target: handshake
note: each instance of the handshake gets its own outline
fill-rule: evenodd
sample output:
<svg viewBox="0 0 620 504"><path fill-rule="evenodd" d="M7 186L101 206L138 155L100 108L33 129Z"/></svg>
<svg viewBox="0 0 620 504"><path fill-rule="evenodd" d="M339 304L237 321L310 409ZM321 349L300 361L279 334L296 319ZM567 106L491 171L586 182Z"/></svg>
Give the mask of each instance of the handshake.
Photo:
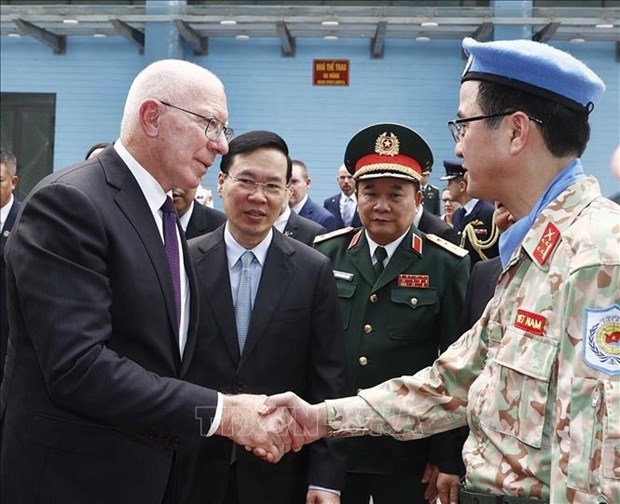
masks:
<svg viewBox="0 0 620 504"><path fill-rule="evenodd" d="M222 418L216 434L229 438L265 461L276 463L289 451L298 451L305 445L328 435L325 404L310 405L291 392L270 396L246 395L224 396Z"/></svg>

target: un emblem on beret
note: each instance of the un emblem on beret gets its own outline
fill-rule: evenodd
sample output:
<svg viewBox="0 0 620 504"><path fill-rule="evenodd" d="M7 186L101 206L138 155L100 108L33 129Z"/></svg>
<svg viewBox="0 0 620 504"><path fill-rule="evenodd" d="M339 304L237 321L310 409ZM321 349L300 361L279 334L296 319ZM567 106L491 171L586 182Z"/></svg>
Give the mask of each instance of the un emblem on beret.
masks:
<svg viewBox="0 0 620 504"><path fill-rule="evenodd" d="M377 139L375 143L375 152L380 155L395 156L399 154L399 141L397 137L392 133L383 132Z"/></svg>

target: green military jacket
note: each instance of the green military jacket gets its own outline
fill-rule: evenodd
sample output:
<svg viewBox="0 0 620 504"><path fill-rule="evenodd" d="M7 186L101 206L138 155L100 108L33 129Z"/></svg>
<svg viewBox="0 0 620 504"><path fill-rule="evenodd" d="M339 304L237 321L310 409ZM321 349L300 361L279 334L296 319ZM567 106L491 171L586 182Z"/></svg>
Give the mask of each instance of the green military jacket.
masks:
<svg viewBox="0 0 620 504"><path fill-rule="evenodd" d="M398 246L383 272L376 281L364 228L339 230L317 239L314 246L331 259L337 284L345 332L350 393L354 394L358 389L371 387L391 378L411 374L433 363L439 353L459 337L459 325L469 274L470 260L465 250L432 235L426 235L413 226ZM410 474L412 470L421 470L429 459L432 443L428 440L401 442L388 437L368 437L347 440L348 472L380 474ZM459 457L461 447L457 446L448 456ZM433 460L445 455L433 452Z"/></svg>
<svg viewBox="0 0 620 504"><path fill-rule="evenodd" d="M427 184L424 190L424 197L422 203L425 210L433 214L438 216L441 214L440 197L440 192L438 188L430 184Z"/></svg>

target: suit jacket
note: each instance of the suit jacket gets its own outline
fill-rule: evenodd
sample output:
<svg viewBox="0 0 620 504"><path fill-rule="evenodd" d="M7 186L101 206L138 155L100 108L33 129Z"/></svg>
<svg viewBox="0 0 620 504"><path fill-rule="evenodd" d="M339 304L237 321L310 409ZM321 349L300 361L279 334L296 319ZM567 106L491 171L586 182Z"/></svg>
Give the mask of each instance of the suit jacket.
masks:
<svg viewBox="0 0 620 504"><path fill-rule="evenodd" d="M208 233L216 229L225 222L227 218L225 213L216 210L196 202L194 202L192 213L185 232L185 235L188 240L195 237Z"/></svg>
<svg viewBox="0 0 620 504"><path fill-rule="evenodd" d="M469 214L464 217L459 209L453 213L453 225L455 230L459 233L460 239L460 246L468 250L470 254L472 265L481 260L488 259L498 256L499 252L498 246L499 238L499 233L493 222L494 205L480 199ZM472 233L475 237L472 242L471 237Z"/></svg>
<svg viewBox="0 0 620 504"><path fill-rule="evenodd" d="M341 215L340 208L340 199L341 193L330 197L324 200L323 207L333 214L337 221L337 229L346 227ZM355 228L363 226L362 224L356 207L350 226Z"/></svg>
<svg viewBox="0 0 620 504"><path fill-rule="evenodd" d="M37 502L60 502L64 504L163 503L176 448L202 442L197 414L204 414L202 426L207 430L217 401L217 393L179 380L185 373L193 355L197 328L197 295L191 295L189 330L184 356L180 357L172 280L161 235L137 181L111 146L95 158L46 177L30 192L6 248L8 315L11 331L1 392L2 415L1 501L6 503ZM184 237L180 236L192 294L197 289Z"/></svg>
<svg viewBox="0 0 620 504"><path fill-rule="evenodd" d="M299 212L299 215L318 223L324 227L329 232L338 228L336 218L329 211L315 203L309 198Z"/></svg>
<svg viewBox="0 0 620 504"><path fill-rule="evenodd" d="M427 234L434 234L448 241L457 245L459 244L460 238L458 234L453 227L448 224L439 217L429 212L428 212L425 207L417 227L421 231Z"/></svg>
<svg viewBox="0 0 620 504"><path fill-rule="evenodd" d="M4 252L5 244L13 227L17 216L22 206L21 202L14 198L13 203L0 232L0 381L2 380L9 330L8 326L6 296L6 284L5 267Z"/></svg>
<svg viewBox="0 0 620 504"><path fill-rule="evenodd" d="M291 390L312 403L342 396L346 391L345 349L335 284L329 260L310 247L275 232L267 254L258 289L243 354L239 352L224 238L224 227L189 242L200 287L200 336L186 378L191 381L229 394L240 393L272 394ZM335 440L323 440L295 453L288 453L277 465L266 463L241 448L236 450L236 460L240 504L304 504L308 483L340 490L344 476L344 459L341 446ZM223 438L212 437L206 440L197 452L187 454L180 461L179 470L187 479L182 489L184 502L220 503L227 485L233 443Z"/></svg>
<svg viewBox="0 0 620 504"><path fill-rule="evenodd" d="M440 193L438 188L430 184L427 184L424 189L423 192L424 197L422 203L425 209L430 213L436 215L440 215L441 211L440 206Z"/></svg>
<svg viewBox="0 0 620 504"><path fill-rule="evenodd" d="M459 337L459 322L470 268L469 259L464 251L453 246L454 253L436 244L413 226L400 244L379 278L375 280L368 244L363 229L350 231L317 243L315 247L331 259L334 270L340 272L336 278L345 331L349 377L349 394L355 394L359 388L368 388L394 377L411 374L435 362L439 350L443 350ZM461 447L457 446L448 453L439 453L431 447L435 437L408 442L402 442L386 436L368 437L346 439L348 471L353 473L411 476L412 472L422 471L430 456L435 463L442 457L461 459Z"/></svg>
<svg viewBox="0 0 620 504"><path fill-rule="evenodd" d="M288 237L293 238L312 247L312 245L316 236L327 232L325 228L319 224L309 219L299 216L293 211L291 211L286 225L283 234Z"/></svg>

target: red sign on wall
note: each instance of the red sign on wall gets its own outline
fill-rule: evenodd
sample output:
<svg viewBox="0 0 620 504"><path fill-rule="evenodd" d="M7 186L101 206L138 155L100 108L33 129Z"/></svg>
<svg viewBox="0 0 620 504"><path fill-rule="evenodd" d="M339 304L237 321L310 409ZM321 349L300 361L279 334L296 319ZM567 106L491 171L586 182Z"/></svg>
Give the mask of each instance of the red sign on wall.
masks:
<svg viewBox="0 0 620 504"><path fill-rule="evenodd" d="M313 85L344 86L349 86L349 60L313 60Z"/></svg>

